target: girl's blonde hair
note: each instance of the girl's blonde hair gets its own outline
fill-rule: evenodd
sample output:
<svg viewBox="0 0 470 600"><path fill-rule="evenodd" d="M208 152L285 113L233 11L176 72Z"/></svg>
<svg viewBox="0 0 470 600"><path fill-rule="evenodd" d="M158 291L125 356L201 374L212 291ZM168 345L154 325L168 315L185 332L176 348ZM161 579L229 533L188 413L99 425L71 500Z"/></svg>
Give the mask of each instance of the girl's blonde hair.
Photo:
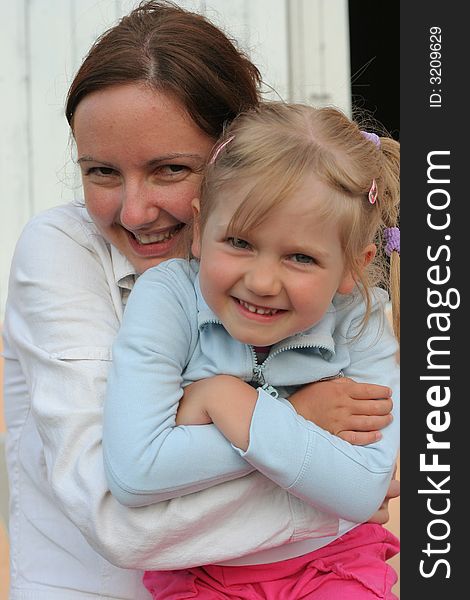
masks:
<svg viewBox="0 0 470 600"><path fill-rule="evenodd" d="M200 225L202 230L221 192L229 187L237 189L246 182L249 186L245 198L234 215L229 227L231 233L240 237L262 224L271 210L290 196L304 180L305 176L313 174L330 188L331 194L320 208L319 219L334 219L338 222L346 268L352 272L366 303L365 325L370 313L371 303L370 288L374 285L385 287L390 293L392 301L394 331L399 340L399 252L393 251L389 260L383 249L383 229L398 226L399 217L399 143L388 137L377 138L376 144L357 125L336 108L315 108L303 105L275 102L262 104L259 108L239 115L226 130L214 149L202 183ZM377 244L377 255L367 267L363 266L363 250L370 243ZM377 201L372 205L368 198L374 179L377 186Z"/></svg>

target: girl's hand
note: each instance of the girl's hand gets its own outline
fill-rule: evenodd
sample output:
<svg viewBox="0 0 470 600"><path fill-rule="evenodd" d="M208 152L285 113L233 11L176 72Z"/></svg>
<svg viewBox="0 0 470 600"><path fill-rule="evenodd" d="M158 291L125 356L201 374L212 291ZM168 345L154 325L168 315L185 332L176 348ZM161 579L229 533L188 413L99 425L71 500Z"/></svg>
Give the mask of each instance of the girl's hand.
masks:
<svg viewBox="0 0 470 600"><path fill-rule="evenodd" d="M247 383L233 376L227 375L219 375L195 382L186 387L184 391L184 397L180 403L176 420L177 425L191 425L213 423L228 440L242 450L246 450L249 443L249 433L252 416L257 398L257 391Z"/></svg>
<svg viewBox="0 0 470 600"><path fill-rule="evenodd" d="M193 382L184 388L184 394L179 404L176 419L176 425L189 425L208 424L213 422L214 413L221 411L228 415L233 413L239 407L243 410L248 400L251 415L257 393L249 384L233 376L225 375L216 375L211 377Z"/></svg>
<svg viewBox="0 0 470 600"><path fill-rule="evenodd" d="M309 384L290 396L289 400L299 414L331 433L354 445L364 445L375 442L381 438L380 430L388 425L392 420L391 410L393 405L391 397L391 391L388 387L372 384L358 383L346 377L340 377L335 379Z"/></svg>

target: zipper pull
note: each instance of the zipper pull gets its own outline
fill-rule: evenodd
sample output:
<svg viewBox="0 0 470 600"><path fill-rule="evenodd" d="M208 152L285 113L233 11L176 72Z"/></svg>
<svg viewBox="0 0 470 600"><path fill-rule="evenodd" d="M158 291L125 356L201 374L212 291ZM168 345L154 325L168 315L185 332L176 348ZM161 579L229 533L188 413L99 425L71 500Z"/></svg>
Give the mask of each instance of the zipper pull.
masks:
<svg viewBox="0 0 470 600"><path fill-rule="evenodd" d="M256 382L262 385L266 384L265 383L262 366L258 365L255 365L253 369L253 375Z"/></svg>
<svg viewBox="0 0 470 600"><path fill-rule="evenodd" d="M278 392L273 386L266 383L260 387L271 396L276 399L279 397L279 393Z"/></svg>

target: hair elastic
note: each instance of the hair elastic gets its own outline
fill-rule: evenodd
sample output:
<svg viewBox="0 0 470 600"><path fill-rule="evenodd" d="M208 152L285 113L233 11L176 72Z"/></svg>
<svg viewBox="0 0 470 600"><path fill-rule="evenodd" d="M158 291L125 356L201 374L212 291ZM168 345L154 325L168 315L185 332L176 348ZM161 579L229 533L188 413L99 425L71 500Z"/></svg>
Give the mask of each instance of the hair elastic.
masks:
<svg viewBox="0 0 470 600"><path fill-rule="evenodd" d="M385 248L385 252L390 258L392 252L396 251L400 256L400 229L397 227L388 227L390 228L385 228L383 233L385 242L386 242Z"/></svg>
<svg viewBox="0 0 470 600"><path fill-rule="evenodd" d="M233 140L235 136L231 135L228 139L221 143L216 147L212 156L209 162L209 164L214 164L218 156L223 149Z"/></svg>
<svg viewBox="0 0 470 600"><path fill-rule="evenodd" d="M361 134L367 139L371 141L379 148L381 144L379 136L374 133L361 130Z"/></svg>

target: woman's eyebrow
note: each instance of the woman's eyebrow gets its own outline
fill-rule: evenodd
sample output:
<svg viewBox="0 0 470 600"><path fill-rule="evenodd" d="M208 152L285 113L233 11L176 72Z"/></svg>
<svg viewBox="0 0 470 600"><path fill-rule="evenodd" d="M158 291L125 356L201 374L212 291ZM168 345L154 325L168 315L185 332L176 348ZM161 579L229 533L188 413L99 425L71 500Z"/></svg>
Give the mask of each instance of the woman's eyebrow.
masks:
<svg viewBox="0 0 470 600"><path fill-rule="evenodd" d="M167 154L150 159L146 164L151 165L156 163L160 163L166 161L178 159L184 159L188 158L200 160L205 160L205 157L199 154L191 153L170 153L172 154ZM83 155L77 159L77 163L86 162L98 162L104 164L112 164L94 157L90 155Z"/></svg>
<svg viewBox="0 0 470 600"><path fill-rule="evenodd" d="M149 166L152 166L164 162L179 160L183 160L190 159L205 162L206 158L199 154L195 153L172 153L170 154L162 155L149 160L146 164Z"/></svg>
<svg viewBox="0 0 470 600"><path fill-rule="evenodd" d="M91 156L89 155L86 155L82 156L77 159L77 163L86 162L101 162L103 161L98 161Z"/></svg>

